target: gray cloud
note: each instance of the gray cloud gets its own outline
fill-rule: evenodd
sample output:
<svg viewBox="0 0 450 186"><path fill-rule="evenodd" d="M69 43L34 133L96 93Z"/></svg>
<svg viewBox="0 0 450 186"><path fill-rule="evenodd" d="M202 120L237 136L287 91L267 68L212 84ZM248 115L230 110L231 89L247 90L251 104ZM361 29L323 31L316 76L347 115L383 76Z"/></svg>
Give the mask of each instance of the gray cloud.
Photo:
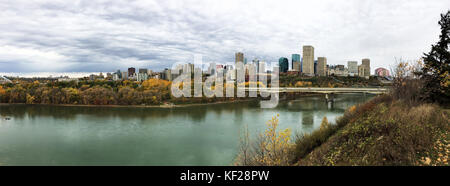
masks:
<svg viewBox="0 0 450 186"><path fill-rule="evenodd" d="M194 54L202 54L205 61L225 62L234 61L234 52L242 50L249 61L256 57L266 61L276 61L280 57L290 57L292 53L301 53L301 45L315 45L316 56L327 56L329 64L345 64L349 60L360 60L366 57L370 58L374 67L389 67L396 57L407 59L418 59L438 39L439 29L437 23L440 13L445 12L450 5L450 1L403 0L389 1L351 0L295 1L270 1L252 0L248 1L228 0L214 1L182 0L133 1L123 0L111 1L89 0L72 1L54 0L30 1L24 0L12 1L0 0L0 72L61 71L113 71L131 66L144 67L160 70L178 61L192 62Z"/></svg>

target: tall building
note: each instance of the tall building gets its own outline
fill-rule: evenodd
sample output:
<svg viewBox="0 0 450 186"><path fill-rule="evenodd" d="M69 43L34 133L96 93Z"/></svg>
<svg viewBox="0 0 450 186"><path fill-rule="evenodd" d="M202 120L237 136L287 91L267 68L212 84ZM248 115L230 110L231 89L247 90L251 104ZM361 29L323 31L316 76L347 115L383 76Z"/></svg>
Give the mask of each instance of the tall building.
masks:
<svg viewBox="0 0 450 186"><path fill-rule="evenodd" d="M211 75L215 74L216 70L215 71L216 67L216 64L214 63L210 63L209 67L208 68L208 74Z"/></svg>
<svg viewBox="0 0 450 186"><path fill-rule="evenodd" d="M122 74L119 68L116 72L117 75L118 73L118 78L121 79L122 78Z"/></svg>
<svg viewBox="0 0 450 186"><path fill-rule="evenodd" d="M132 67L128 68L128 76L134 76L134 75L136 71L136 69Z"/></svg>
<svg viewBox="0 0 450 186"><path fill-rule="evenodd" d="M163 73L163 79L165 80L172 81L172 71L173 70L169 69L166 68Z"/></svg>
<svg viewBox="0 0 450 186"><path fill-rule="evenodd" d="M238 53L235 53L235 63L240 62L244 63L244 54L240 52L236 52Z"/></svg>
<svg viewBox="0 0 450 186"><path fill-rule="evenodd" d="M260 73L265 73L266 72L265 68L266 66L264 61L261 61L260 63L259 61L258 70L257 72Z"/></svg>
<svg viewBox="0 0 450 186"><path fill-rule="evenodd" d="M301 72L301 58L300 54L292 54L291 69L297 71Z"/></svg>
<svg viewBox="0 0 450 186"><path fill-rule="evenodd" d="M282 72L286 73L288 71L289 67L289 62L287 58L283 57L282 57L280 58L279 59L279 68L280 72Z"/></svg>
<svg viewBox="0 0 450 186"><path fill-rule="evenodd" d="M364 77L368 78L369 76L370 78L370 59L366 58L364 59L362 59L362 64L365 68L364 69Z"/></svg>
<svg viewBox="0 0 450 186"><path fill-rule="evenodd" d="M129 78L128 73L129 72L122 72L122 74L121 75L123 80L128 80L128 76Z"/></svg>
<svg viewBox="0 0 450 186"><path fill-rule="evenodd" d="M252 60L253 65L256 67L256 72L259 72L259 65L260 61L256 58Z"/></svg>
<svg viewBox="0 0 450 186"><path fill-rule="evenodd" d="M325 57L318 57L317 68L317 75L322 76L326 76L327 74L327 58Z"/></svg>
<svg viewBox="0 0 450 186"><path fill-rule="evenodd" d="M312 46L303 46L303 56L302 69L302 73L306 75L313 76L314 74L314 47Z"/></svg>
<svg viewBox="0 0 450 186"><path fill-rule="evenodd" d="M359 65L358 68L358 76L361 77L365 77L364 72L365 74L365 66L363 65Z"/></svg>
<svg viewBox="0 0 450 186"><path fill-rule="evenodd" d="M318 75L317 72L317 65L318 61L316 60L314 60L314 75Z"/></svg>
<svg viewBox="0 0 450 186"><path fill-rule="evenodd" d="M148 70L145 68L139 68L139 73L143 73L141 74L147 73Z"/></svg>
<svg viewBox="0 0 450 186"><path fill-rule="evenodd" d="M357 61L348 61L348 74L351 76L357 76L358 74L358 68Z"/></svg>

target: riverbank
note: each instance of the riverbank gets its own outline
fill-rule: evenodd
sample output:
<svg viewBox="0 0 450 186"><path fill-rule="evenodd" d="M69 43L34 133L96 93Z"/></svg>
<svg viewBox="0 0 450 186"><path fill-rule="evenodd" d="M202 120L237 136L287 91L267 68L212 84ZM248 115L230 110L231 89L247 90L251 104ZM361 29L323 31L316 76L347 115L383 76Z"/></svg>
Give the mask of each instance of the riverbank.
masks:
<svg viewBox="0 0 450 186"><path fill-rule="evenodd" d="M308 135L304 135L296 140L294 153L296 165L416 165L449 165L448 158L450 155L450 113L446 110L436 105L428 104L409 105L400 101L394 100L387 95L377 97L366 103L349 109L346 112L341 118L337 120L335 125L327 125Z"/></svg>

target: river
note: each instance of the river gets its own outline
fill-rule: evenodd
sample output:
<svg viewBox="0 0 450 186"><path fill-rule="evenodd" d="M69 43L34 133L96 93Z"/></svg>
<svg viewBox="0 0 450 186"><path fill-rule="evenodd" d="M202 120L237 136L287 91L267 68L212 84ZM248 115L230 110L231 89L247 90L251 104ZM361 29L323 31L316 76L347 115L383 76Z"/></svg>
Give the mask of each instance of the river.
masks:
<svg viewBox="0 0 450 186"><path fill-rule="evenodd" d="M367 101L374 96L359 94L336 95L334 105L331 107L325 103L323 96L317 96L303 97L293 101L282 101L275 109L262 109L248 102L219 104L172 108L92 107L29 105L0 105L0 165L231 165L239 147L239 133L246 125L253 136L267 128L266 122L278 113L280 118L280 129L289 128L296 132L310 132L319 126L325 115L331 123L344 113L345 109L353 105Z"/></svg>

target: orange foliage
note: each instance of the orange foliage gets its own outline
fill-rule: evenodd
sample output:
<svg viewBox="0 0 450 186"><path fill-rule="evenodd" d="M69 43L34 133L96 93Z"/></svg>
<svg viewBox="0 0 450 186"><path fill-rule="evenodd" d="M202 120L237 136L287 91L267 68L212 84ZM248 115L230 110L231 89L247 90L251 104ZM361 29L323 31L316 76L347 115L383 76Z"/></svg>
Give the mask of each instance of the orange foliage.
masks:
<svg viewBox="0 0 450 186"><path fill-rule="evenodd" d="M0 96L4 95L5 93L6 95L6 91L2 88L4 87L0 86Z"/></svg>

